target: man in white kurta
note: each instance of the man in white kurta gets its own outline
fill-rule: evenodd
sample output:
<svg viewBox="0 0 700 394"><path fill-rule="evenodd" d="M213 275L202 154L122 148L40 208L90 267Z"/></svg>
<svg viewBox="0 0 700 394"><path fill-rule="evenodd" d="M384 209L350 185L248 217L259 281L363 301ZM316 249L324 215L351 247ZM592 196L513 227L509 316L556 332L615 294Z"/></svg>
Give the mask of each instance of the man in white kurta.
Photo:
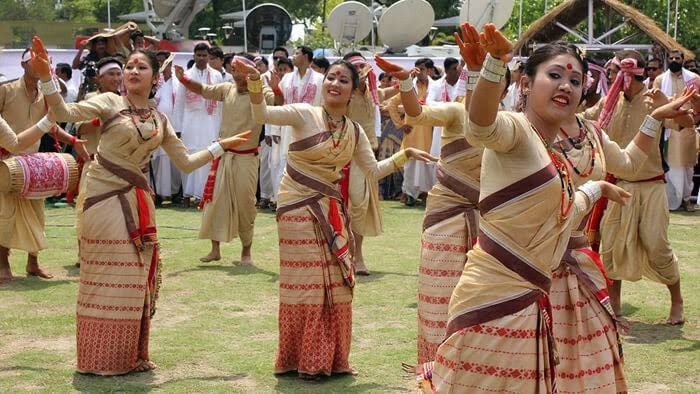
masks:
<svg viewBox="0 0 700 394"><path fill-rule="evenodd" d="M181 86L176 90L175 105L175 120L180 127L182 142L187 146L189 154L205 149L210 143L218 138L221 115L221 103L213 100L206 100L201 96L189 91ZM206 44L197 44L194 53L195 65L184 73L188 78L201 84L212 85L224 82L221 73L208 66L209 54ZM209 170L209 166L203 166L189 174L183 176L183 196L187 198L192 197L201 200L205 183Z"/></svg>
<svg viewBox="0 0 700 394"><path fill-rule="evenodd" d="M696 141L696 130L692 127L682 128L674 122L667 122L668 129L665 134L668 141L667 155L666 160L669 166L669 170L666 174L666 187L669 209L674 210L682 208L694 212L694 204L690 201L693 185L694 166L697 162L698 153ZM680 50L673 50L669 52L668 61L669 69L654 80L653 86L660 89L667 97L680 95L685 87L694 85L700 78L697 74L682 67L684 56Z"/></svg>
<svg viewBox="0 0 700 394"><path fill-rule="evenodd" d="M321 102L321 90L324 77L323 75L312 70L309 65L313 59L313 52L310 47L300 46L294 52L292 60L295 67L294 71L285 75L281 80L279 85L284 97L284 104L303 103L307 103L315 106L319 106ZM273 187L275 196L277 195L279 185L286 167L288 150L291 136L291 129L287 126L282 127L270 129L271 136L279 135L280 141L279 148L277 153L277 157L273 159L272 176Z"/></svg>
<svg viewBox="0 0 700 394"><path fill-rule="evenodd" d="M154 191L160 199L169 198L179 190L180 176L179 172L172 164L170 160L163 150L160 146L153 154L152 159L153 180ZM167 52L157 54L161 64L161 74L162 78L161 83L155 96L156 106L157 110L169 119L174 119L175 93L175 80L172 76L172 65L173 57ZM176 178L175 182L172 178Z"/></svg>

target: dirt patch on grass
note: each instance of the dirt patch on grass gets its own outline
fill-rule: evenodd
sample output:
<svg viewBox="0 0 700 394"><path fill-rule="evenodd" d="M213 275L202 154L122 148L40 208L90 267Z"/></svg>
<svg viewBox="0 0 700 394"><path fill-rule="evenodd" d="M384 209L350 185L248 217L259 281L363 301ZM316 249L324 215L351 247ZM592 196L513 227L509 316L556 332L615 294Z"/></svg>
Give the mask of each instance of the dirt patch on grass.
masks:
<svg viewBox="0 0 700 394"><path fill-rule="evenodd" d="M49 353L58 353L69 354L75 352L75 336L62 336L51 338L22 337L15 335L8 335L5 342L0 348L0 358L8 358L25 351L32 350L40 350Z"/></svg>
<svg viewBox="0 0 700 394"><path fill-rule="evenodd" d="M671 393L671 388L665 384L644 382L643 383L635 384L633 388L630 389L630 393L648 394L667 393Z"/></svg>

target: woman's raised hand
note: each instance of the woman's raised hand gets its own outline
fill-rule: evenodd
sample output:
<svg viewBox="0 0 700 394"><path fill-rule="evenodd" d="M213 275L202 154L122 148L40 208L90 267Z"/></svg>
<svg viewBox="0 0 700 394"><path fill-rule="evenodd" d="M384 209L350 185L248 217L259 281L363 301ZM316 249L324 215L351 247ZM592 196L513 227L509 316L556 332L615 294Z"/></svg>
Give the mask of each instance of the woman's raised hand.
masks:
<svg viewBox="0 0 700 394"><path fill-rule="evenodd" d="M378 55L375 55L375 61L376 65L386 73L391 76L395 77L400 80L405 80L411 77L411 71L403 69L402 67L387 60Z"/></svg>
<svg viewBox="0 0 700 394"><path fill-rule="evenodd" d="M680 96L653 110L651 116L658 120L671 119L675 119L684 126L684 118L690 118L693 114L693 109L685 105L694 98L697 92L695 86L692 87L686 87ZM692 125L692 118L691 123Z"/></svg>
<svg viewBox="0 0 700 394"><path fill-rule="evenodd" d="M42 81L47 81L51 79L51 72L50 61L46 50L40 37L34 36L32 40L32 48L30 49L31 55L31 62L32 68Z"/></svg>
<svg viewBox="0 0 700 394"><path fill-rule="evenodd" d="M459 47L460 53L462 58L467 65L469 71L479 71L485 59L486 53L485 49L481 46L479 33L474 26L468 23L461 24L461 35L457 32L454 33L455 40Z"/></svg>
<svg viewBox="0 0 700 394"><path fill-rule="evenodd" d="M254 77L254 79L259 79L260 75L259 71L253 66L247 64L239 60L234 60L232 64L233 68L234 68L235 72L243 74Z"/></svg>
<svg viewBox="0 0 700 394"><path fill-rule="evenodd" d="M429 162L437 162L439 159L424 151L414 148L405 148L405 152L408 158L414 159L418 161Z"/></svg>
<svg viewBox="0 0 700 394"><path fill-rule="evenodd" d="M248 141L252 133L251 129L246 131L238 134L232 137L225 138L220 140L219 142L225 150L230 150Z"/></svg>
<svg viewBox="0 0 700 394"><path fill-rule="evenodd" d="M479 38L480 43L484 50L493 57L507 63L512 59L513 44L496 28L494 24L489 23L489 24L484 25L484 31L480 33Z"/></svg>

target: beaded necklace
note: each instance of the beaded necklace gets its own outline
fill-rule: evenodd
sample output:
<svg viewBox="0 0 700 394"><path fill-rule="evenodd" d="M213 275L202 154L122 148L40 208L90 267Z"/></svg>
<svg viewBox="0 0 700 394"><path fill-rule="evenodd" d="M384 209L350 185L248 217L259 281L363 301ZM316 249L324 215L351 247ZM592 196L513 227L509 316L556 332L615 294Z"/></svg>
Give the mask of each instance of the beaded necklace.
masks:
<svg viewBox="0 0 700 394"><path fill-rule="evenodd" d="M560 214L559 221L560 223L566 220L573 206L574 200L574 194L572 181L566 162L560 159L549 143L541 134L534 125L531 124L531 126L538 136L544 145L552 163L554 166L559 176L561 187L561 193ZM568 194L568 200L565 204L565 199L567 199Z"/></svg>
<svg viewBox="0 0 700 394"><path fill-rule="evenodd" d="M159 130L157 124L153 115L153 108L143 109L136 108L136 107L128 97L127 98L129 105L128 115L133 125L136 129L139 135L140 139L144 141L148 141L152 138L158 136ZM134 114L138 116L141 123L145 123L150 119L152 123L154 128L154 134L147 138L146 139L143 135L135 120Z"/></svg>
<svg viewBox="0 0 700 394"><path fill-rule="evenodd" d="M333 148L338 148L345 135L345 116L340 120L334 120L324 107L324 116L326 124L331 133Z"/></svg>
<svg viewBox="0 0 700 394"><path fill-rule="evenodd" d="M566 149L562 148L561 150L567 162L578 176L585 178L591 175L593 171L595 163L596 149L586 129L581 124L577 117L577 121L579 128L579 137L577 141L570 137L560 126L560 130L568 140L571 145L576 149L581 149L582 145L581 142L586 139L591 150L591 154L590 165L588 166L586 171L580 170L572 163L567 154Z"/></svg>

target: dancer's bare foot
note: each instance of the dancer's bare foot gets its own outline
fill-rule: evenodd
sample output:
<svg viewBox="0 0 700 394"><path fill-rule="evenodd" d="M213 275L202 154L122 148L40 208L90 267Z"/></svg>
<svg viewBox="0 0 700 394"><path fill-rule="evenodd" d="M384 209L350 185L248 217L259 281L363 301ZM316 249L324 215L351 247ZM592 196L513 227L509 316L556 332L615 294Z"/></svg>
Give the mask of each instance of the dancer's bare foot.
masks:
<svg viewBox="0 0 700 394"><path fill-rule="evenodd" d="M254 264L252 257L249 255L247 256L241 256L240 262L239 265L242 266L253 266Z"/></svg>
<svg viewBox="0 0 700 394"><path fill-rule="evenodd" d="M6 283L14 280L15 279L11 272L11 271L8 266L8 268L4 268L0 269L0 284Z"/></svg>
<svg viewBox="0 0 700 394"><path fill-rule="evenodd" d="M207 255L198 259L202 262L206 263L214 261L219 261L221 258L220 254L211 252Z"/></svg>
<svg viewBox="0 0 700 394"><path fill-rule="evenodd" d="M683 303L674 303L671 307L669 317L666 322L667 324L672 325L680 325L684 324L685 320L684 321Z"/></svg>
<svg viewBox="0 0 700 394"><path fill-rule="evenodd" d="M28 266L26 271L28 276L34 276L39 277L45 279L52 279L54 276L37 266L33 267Z"/></svg>
<svg viewBox="0 0 700 394"><path fill-rule="evenodd" d="M363 260L356 260L354 264L354 268L355 274L363 276L369 276L370 274L369 270L368 269L364 263Z"/></svg>
<svg viewBox="0 0 700 394"><path fill-rule="evenodd" d="M154 363L150 361L146 360L141 360L141 362L131 371L134 372L145 372L156 369L157 365Z"/></svg>

